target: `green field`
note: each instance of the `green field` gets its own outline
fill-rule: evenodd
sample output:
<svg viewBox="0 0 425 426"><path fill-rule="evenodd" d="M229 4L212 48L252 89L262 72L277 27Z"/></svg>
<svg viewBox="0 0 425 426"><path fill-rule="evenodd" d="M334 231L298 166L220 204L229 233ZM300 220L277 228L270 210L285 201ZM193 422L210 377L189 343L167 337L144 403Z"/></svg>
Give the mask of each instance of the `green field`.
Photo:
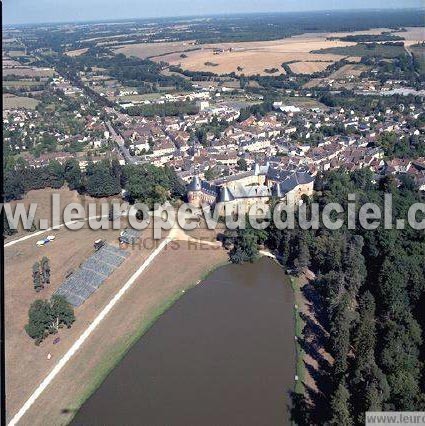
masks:
<svg viewBox="0 0 425 426"><path fill-rule="evenodd" d="M425 74L425 45L421 44L422 45L416 44L418 45L411 45L408 49L412 52L414 59L415 65L418 70L421 74Z"/></svg>
<svg viewBox="0 0 425 426"><path fill-rule="evenodd" d="M21 50L11 50L7 52L8 56L12 58L23 56L25 56L25 51Z"/></svg>
<svg viewBox="0 0 425 426"><path fill-rule="evenodd" d="M317 100L310 97L283 97L278 99L280 100L278 101L282 101L284 105L293 105L297 107L304 108L319 108L322 110L326 110L327 106L318 101Z"/></svg>
<svg viewBox="0 0 425 426"><path fill-rule="evenodd" d="M374 44L359 44L351 46L339 47L334 47L312 51L312 53L323 54L333 54L350 56L361 57L373 57L394 58L406 53L406 52L403 46L391 45Z"/></svg>
<svg viewBox="0 0 425 426"><path fill-rule="evenodd" d="M41 81L39 82L35 81L21 80L3 80L3 88L30 88L35 86L39 86L44 84L45 83Z"/></svg>
<svg viewBox="0 0 425 426"><path fill-rule="evenodd" d="M4 94L3 97L3 109L10 109L19 108L34 109L38 105L39 101L35 99L23 96L17 96L9 94Z"/></svg>

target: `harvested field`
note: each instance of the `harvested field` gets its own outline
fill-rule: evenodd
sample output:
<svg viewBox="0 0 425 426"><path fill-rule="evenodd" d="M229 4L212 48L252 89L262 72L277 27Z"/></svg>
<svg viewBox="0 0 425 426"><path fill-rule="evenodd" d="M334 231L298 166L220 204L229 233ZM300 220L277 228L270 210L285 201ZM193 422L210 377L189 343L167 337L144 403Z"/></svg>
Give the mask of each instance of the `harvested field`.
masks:
<svg viewBox="0 0 425 426"><path fill-rule="evenodd" d="M35 86L41 86L45 84L46 83L42 81L36 82L38 81L26 80L3 80L3 88L7 89L8 88L13 88L15 89L19 88L23 88L29 90Z"/></svg>
<svg viewBox="0 0 425 426"><path fill-rule="evenodd" d="M3 57L3 69L10 67L22 67L22 65L18 61L10 59L7 59L7 57Z"/></svg>
<svg viewBox="0 0 425 426"><path fill-rule="evenodd" d="M174 65L179 65L184 69L195 71L207 71L219 74L225 74L233 72L237 74L253 75L257 74L268 75L264 70L274 68L280 70L273 75L285 73L281 66L282 62L296 62L295 68L301 73L311 72L324 69L322 64L301 66L301 62L324 61L334 62L348 56L350 61L358 62L361 56L368 56L377 54L386 57L398 56L404 48L395 46L381 46L371 50L357 47L355 43L336 40L327 40L331 37L343 37L347 35L367 34L376 35L386 31L392 31L387 28L378 28L366 31L335 33L307 33L285 39L270 41L211 44L200 45L201 49L185 53L186 57L181 58L182 50L175 51L180 43L160 43L140 44L123 47L116 50L127 55L133 55L144 58L149 57L157 61L164 61ZM395 33L406 39L406 45L414 44L424 39L424 28L417 28L409 27L407 32ZM218 65L210 68L206 63L213 63Z"/></svg>
<svg viewBox="0 0 425 426"><path fill-rule="evenodd" d="M184 53L187 57L181 58L181 52L157 55L151 58L154 60L167 62L173 65L179 65L184 69L195 71L208 71L217 74L225 74L232 73L250 75L270 75L264 70L275 68L279 70L271 75L278 75L286 73L282 67L282 62L294 62L325 61L332 63L342 58L341 55L328 54L318 55L309 52L313 50L330 47L342 47L356 44L355 43L326 40L324 35L312 35L308 37L299 38L295 37L285 39L269 41L211 44L201 45L201 49ZM212 62L218 65L213 67L204 65ZM161 43L165 46L170 43ZM319 64L316 68L323 66Z"/></svg>
<svg viewBox="0 0 425 426"><path fill-rule="evenodd" d="M88 50L88 48L80 48L82 49L78 49L65 52L66 55L72 57L76 57L86 53Z"/></svg>
<svg viewBox="0 0 425 426"><path fill-rule="evenodd" d="M289 64L289 66L292 71L293 72L297 74L311 74L315 72L318 72L323 71L334 62L297 62Z"/></svg>
<svg viewBox="0 0 425 426"><path fill-rule="evenodd" d="M187 80L190 80L190 77L186 76L183 74L177 72L171 71L167 68L166 68L161 71L162 76L163 75L168 76L178 76Z"/></svg>
<svg viewBox="0 0 425 426"><path fill-rule="evenodd" d="M359 63L361 61L361 57L355 57L349 56L351 57L347 57L346 60L350 62Z"/></svg>
<svg viewBox="0 0 425 426"><path fill-rule="evenodd" d="M3 108L4 110L9 109L22 108L31 109L35 109L39 102L38 100L32 98L21 96L17 96L10 94L4 94L3 97Z"/></svg>
<svg viewBox="0 0 425 426"><path fill-rule="evenodd" d="M102 40L111 40L116 39L129 37L127 36L132 35L136 35L139 33L133 33L120 34L114 35L110 35L95 37L88 38L79 40L79 42L90 42ZM130 22L127 23L130 24Z"/></svg>
<svg viewBox="0 0 425 426"><path fill-rule="evenodd" d="M403 32L395 33L395 34L399 35L405 39L405 43L404 41L405 46L409 46L415 44L425 41L425 27L406 27L407 32Z"/></svg>
<svg viewBox="0 0 425 426"><path fill-rule="evenodd" d="M306 33L299 35L294 36L291 38L298 39L307 39L315 37L325 38L344 37L350 35L359 35L363 34L376 35L382 34L384 32L389 32L394 31L389 28L374 28L367 30L362 30L350 32L341 32L319 33Z"/></svg>
<svg viewBox="0 0 425 426"><path fill-rule="evenodd" d="M355 76L359 76L362 72L366 71L371 68L367 66L362 64L348 64L343 66L334 72L328 77L331 79L335 79L347 77L351 75L357 77Z"/></svg>
<svg viewBox="0 0 425 426"><path fill-rule="evenodd" d="M148 58L154 56L158 56L173 53L179 52L181 53L187 50L196 49L200 48L192 43L194 42L187 41L182 41L178 42L171 42L149 43L145 43L133 44L120 47L114 51L117 53L121 53L127 56L135 56L143 59Z"/></svg>
<svg viewBox="0 0 425 426"><path fill-rule="evenodd" d="M8 56L10 56L12 58L23 56L25 56L25 51L21 50L12 50L7 52Z"/></svg>
<svg viewBox="0 0 425 426"><path fill-rule="evenodd" d="M257 51L248 51L226 52L219 56L213 54L212 50L203 50L190 53L186 59L181 59L178 54L167 55L159 58L151 58L154 60L162 60L192 71L208 71L217 74L228 74L233 72L238 75L244 74L247 75L274 75L285 74L282 64L283 62L317 60L329 61L328 65L342 58L341 56L333 55L320 55L319 59L316 55L310 53ZM279 70L272 74L264 71L271 68L275 68ZM212 67L204 64L213 61L219 65Z"/></svg>
<svg viewBox="0 0 425 426"><path fill-rule="evenodd" d="M314 79L310 79L307 83L304 84L303 88L307 88L307 89L315 87L320 86L323 84L324 80L323 78L312 78Z"/></svg>
<svg viewBox="0 0 425 426"><path fill-rule="evenodd" d="M326 85L329 80L335 80L342 79L346 78L350 76L358 77L362 72L366 71L372 67L366 65L360 64L347 64L335 71L330 75L326 78L314 78L305 83L303 87L308 88L318 87ZM342 84L349 84L344 81Z"/></svg>
<svg viewBox="0 0 425 426"><path fill-rule="evenodd" d="M9 68L3 69L3 76L12 75L23 77L48 77L53 76L55 73L54 69L48 68L22 67L18 67L14 68Z"/></svg>
<svg viewBox="0 0 425 426"><path fill-rule="evenodd" d="M129 95L116 97L115 95L112 99L117 100L121 102L136 102L136 103L144 101L147 99L149 99L149 97L147 97L143 94L139 94L135 95ZM152 99L156 99L160 97L157 93L155 97L152 97Z"/></svg>

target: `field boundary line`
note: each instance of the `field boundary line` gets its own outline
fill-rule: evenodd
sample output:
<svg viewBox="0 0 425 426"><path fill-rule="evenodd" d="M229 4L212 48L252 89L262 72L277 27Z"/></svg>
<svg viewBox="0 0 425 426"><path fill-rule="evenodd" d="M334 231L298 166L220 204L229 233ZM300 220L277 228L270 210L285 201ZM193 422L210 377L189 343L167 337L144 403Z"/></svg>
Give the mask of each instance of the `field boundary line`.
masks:
<svg viewBox="0 0 425 426"><path fill-rule="evenodd" d="M173 239L167 236L149 256L138 269L120 289L102 310L88 327L75 342L36 389L21 408L15 415L8 424L8 426L13 426L17 424L37 399L67 363L75 353L79 350L82 345L122 297L133 285L137 279L161 252L171 240Z"/></svg>

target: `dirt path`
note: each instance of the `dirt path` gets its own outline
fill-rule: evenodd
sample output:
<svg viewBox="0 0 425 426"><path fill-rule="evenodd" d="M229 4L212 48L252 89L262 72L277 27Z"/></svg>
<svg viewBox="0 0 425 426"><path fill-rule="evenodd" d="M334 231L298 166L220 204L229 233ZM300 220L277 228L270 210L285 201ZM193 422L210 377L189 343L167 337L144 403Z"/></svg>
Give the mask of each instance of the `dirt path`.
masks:
<svg viewBox="0 0 425 426"><path fill-rule="evenodd" d="M90 324L89 326L81 335L53 368L47 376L32 394L18 412L11 420L9 423L10 426L17 424L37 399L58 374L67 363L80 348L93 332L107 316L112 309L120 300L127 291L131 288L138 278L160 253L171 240L170 238L165 238L160 244L141 265L140 267L120 289L103 309Z"/></svg>
<svg viewBox="0 0 425 426"><path fill-rule="evenodd" d="M134 342L146 331L156 318L190 287L200 282L210 269L226 262L227 258L226 252L207 245L200 245L196 248L186 242L172 241L160 252L147 270L140 275L108 316L101 322L81 348L65 366L22 418L19 425L28 425L65 424L69 422L81 404L102 382L108 373L124 355Z"/></svg>
<svg viewBox="0 0 425 426"><path fill-rule="evenodd" d="M8 336L6 351L7 375L7 417L11 424L46 424L44 412L47 404L50 408L48 424L56 423L63 413L58 408L65 406L77 407L89 395L98 382L107 372L98 372L99 366L114 364L119 356L127 348L129 339L138 334L147 324L142 319L151 320L159 308L183 289L200 281L203 274L211 267L225 262L228 257L218 242L210 241L202 242L178 229L172 229L168 237L155 243L141 246L135 248L125 262L76 312L77 321L71 329L60 331L61 343L53 347L51 336L37 348L22 329L26 322L29 304L36 298L45 298L55 291L62 280L67 267L76 266L87 257L94 237L93 231L86 229L75 232L63 228L55 232L57 237L54 243L41 249L27 238L16 240L6 248L6 285L7 313L6 336ZM29 284L32 263L45 253L51 261L53 285L37 297ZM140 305L134 313L128 310L132 301L126 293L134 293L133 287L140 288L149 292L149 296L142 290L136 297ZM63 371L74 370L75 364L85 379L75 387L73 378L76 374L69 376ZM86 351L93 349L92 341L97 343L96 354L97 364L88 359ZM118 231L103 231L102 237L109 241L117 237ZM116 325L114 337L105 345L112 322ZM122 347L120 354L115 354L117 343L126 342ZM122 316L127 314L132 322L122 321ZM105 341L99 342L96 338L100 333ZM161 254L167 251L166 264ZM46 361L47 354L51 354L52 360ZM92 365L86 370L84 362ZM64 416L69 422L71 413ZM117 318L121 319L121 324L115 324ZM168 276L167 281L163 283L163 276ZM42 408L36 409L42 400ZM23 377L22 370L28 373Z"/></svg>

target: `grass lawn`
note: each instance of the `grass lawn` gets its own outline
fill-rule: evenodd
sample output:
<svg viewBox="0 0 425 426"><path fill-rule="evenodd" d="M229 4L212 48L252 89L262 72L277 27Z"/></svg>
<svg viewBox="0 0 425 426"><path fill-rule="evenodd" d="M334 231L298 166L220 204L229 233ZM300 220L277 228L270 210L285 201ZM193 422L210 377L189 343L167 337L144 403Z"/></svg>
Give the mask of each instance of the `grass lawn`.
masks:
<svg viewBox="0 0 425 426"><path fill-rule="evenodd" d="M413 45L409 46L409 50L411 51L414 57L415 65L416 63L420 73L423 74L425 73L425 45L415 44L417 45Z"/></svg>
<svg viewBox="0 0 425 426"><path fill-rule="evenodd" d="M13 88L19 88L24 87L24 88L28 87L39 86L45 84L45 82L39 81L40 82L35 81L21 80L3 80L3 87L6 88L10 87Z"/></svg>
<svg viewBox="0 0 425 426"><path fill-rule="evenodd" d="M8 52L7 51L8 56L12 58L16 57L25 56L25 51L21 50L12 50Z"/></svg>
<svg viewBox="0 0 425 426"><path fill-rule="evenodd" d="M10 94L4 94L3 97L3 108L6 109L23 108L30 109L34 109L38 105L39 101L35 99L23 96L17 96Z"/></svg>
<svg viewBox="0 0 425 426"><path fill-rule="evenodd" d="M321 103L315 99L308 97L285 97L281 99L283 103L284 104L288 105L292 105L305 108L319 108L323 110L328 108L327 107L327 106Z"/></svg>

